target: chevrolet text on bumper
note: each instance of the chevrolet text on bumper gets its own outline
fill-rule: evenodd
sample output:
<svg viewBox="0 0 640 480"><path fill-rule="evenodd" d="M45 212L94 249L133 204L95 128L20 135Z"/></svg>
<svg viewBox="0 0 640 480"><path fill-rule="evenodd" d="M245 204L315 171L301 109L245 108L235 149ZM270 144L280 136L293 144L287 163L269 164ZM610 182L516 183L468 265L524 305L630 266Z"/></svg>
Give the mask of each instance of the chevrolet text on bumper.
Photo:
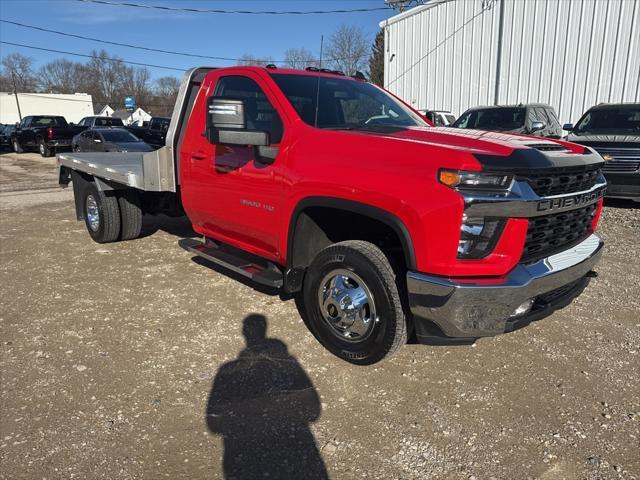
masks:
<svg viewBox="0 0 640 480"><path fill-rule="evenodd" d="M414 317L418 340L424 342L454 340L464 341L486 336L492 336L511 331L547 315L552 311L566 305L584 290L592 276L596 276L592 269L599 260L604 242L593 234L571 248L530 263L520 263L502 279L459 279L439 277L416 272L407 272L407 287L411 311ZM531 218L570 211L595 204L605 195L607 183L600 173L593 188L574 194L539 197L526 181L514 181L508 194L503 196L470 194L464 194L466 217L490 216Z"/></svg>

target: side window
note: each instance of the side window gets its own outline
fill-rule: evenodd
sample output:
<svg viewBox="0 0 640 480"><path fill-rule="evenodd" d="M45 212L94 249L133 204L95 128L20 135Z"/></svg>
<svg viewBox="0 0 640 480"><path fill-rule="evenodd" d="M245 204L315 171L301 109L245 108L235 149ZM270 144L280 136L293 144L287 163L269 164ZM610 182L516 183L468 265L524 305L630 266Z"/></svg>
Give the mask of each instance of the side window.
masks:
<svg viewBox="0 0 640 480"><path fill-rule="evenodd" d="M472 124L470 124L471 116L472 116L472 112L468 112L468 113L462 115L462 116L458 121L457 127L465 129L466 128L472 128Z"/></svg>
<svg viewBox="0 0 640 480"><path fill-rule="evenodd" d="M270 140L272 144L277 144L281 142L283 131L283 125L279 114L271 104L261 88L255 81L247 77L241 76L226 76L219 79L214 92L214 96L220 96L245 100L245 112L248 129L266 131L270 133Z"/></svg>
<svg viewBox="0 0 640 480"><path fill-rule="evenodd" d="M546 113L550 121L550 124L555 128L556 128L560 127L560 123L558 119L554 109L552 108L548 108L550 109L546 109Z"/></svg>
<svg viewBox="0 0 640 480"><path fill-rule="evenodd" d="M535 115L539 118L536 118L540 121L544 121L548 128L551 124L551 122L546 113L545 109L541 107L537 107L533 110L535 110Z"/></svg>

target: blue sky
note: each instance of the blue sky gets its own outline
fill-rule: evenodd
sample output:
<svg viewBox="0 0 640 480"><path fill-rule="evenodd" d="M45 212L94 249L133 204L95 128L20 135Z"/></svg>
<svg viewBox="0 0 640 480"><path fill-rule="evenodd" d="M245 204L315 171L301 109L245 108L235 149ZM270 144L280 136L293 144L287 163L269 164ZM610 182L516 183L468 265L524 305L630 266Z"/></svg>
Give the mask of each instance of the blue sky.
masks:
<svg viewBox="0 0 640 480"><path fill-rule="evenodd" d="M259 57L270 56L277 60L283 58L284 51L289 48L304 47L318 54L321 34L327 37L341 24L352 24L361 27L371 40L377 31L379 22L397 13L390 9L360 13L293 16L185 13L85 3L74 0L0 0L0 18L69 33L156 48L207 55L236 58L247 52ZM0 40L87 54L94 48L103 48L125 60L187 69L198 64L224 65L234 62L212 61L145 51L70 38L2 23L0 27ZM383 0L139 0L134 3L202 8L259 10L323 10L384 7ZM85 61L81 58L0 44L0 55L19 52L31 57L38 66L56 58L65 57L70 60ZM154 78L166 75L180 76L180 72L149 68Z"/></svg>

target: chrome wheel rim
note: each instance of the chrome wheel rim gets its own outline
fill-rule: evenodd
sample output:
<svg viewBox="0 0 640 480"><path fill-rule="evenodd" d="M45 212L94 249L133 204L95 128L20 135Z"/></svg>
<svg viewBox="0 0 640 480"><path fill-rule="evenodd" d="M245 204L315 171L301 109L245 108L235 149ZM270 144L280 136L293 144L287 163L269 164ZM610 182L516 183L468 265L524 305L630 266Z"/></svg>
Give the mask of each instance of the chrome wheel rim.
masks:
<svg viewBox="0 0 640 480"><path fill-rule="evenodd" d="M42 154L46 153L45 152L45 148L43 143L40 143L39 147L41 155Z"/></svg>
<svg viewBox="0 0 640 480"><path fill-rule="evenodd" d="M342 340L350 342L361 342L370 336L378 320L373 295L363 279L353 272L345 269L336 269L324 276L319 286L318 298L321 315L333 334Z"/></svg>
<svg viewBox="0 0 640 480"><path fill-rule="evenodd" d="M92 195L88 195L86 199L86 213L88 224L92 231L97 232L99 228L100 223L100 219L98 206L96 200Z"/></svg>
<svg viewBox="0 0 640 480"><path fill-rule="evenodd" d="M13 143L13 147L15 152L18 152L19 148L19 146L17 141L14 141Z"/></svg>

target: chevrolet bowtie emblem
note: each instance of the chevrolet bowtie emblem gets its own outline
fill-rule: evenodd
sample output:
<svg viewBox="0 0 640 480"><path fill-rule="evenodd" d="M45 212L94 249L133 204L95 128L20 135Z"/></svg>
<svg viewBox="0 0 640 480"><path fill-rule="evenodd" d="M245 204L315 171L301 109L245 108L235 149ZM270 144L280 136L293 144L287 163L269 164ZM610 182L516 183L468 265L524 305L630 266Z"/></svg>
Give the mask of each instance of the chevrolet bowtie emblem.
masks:
<svg viewBox="0 0 640 480"><path fill-rule="evenodd" d="M608 154L604 154L602 157L606 162L614 160L614 157L612 155Z"/></svg>

